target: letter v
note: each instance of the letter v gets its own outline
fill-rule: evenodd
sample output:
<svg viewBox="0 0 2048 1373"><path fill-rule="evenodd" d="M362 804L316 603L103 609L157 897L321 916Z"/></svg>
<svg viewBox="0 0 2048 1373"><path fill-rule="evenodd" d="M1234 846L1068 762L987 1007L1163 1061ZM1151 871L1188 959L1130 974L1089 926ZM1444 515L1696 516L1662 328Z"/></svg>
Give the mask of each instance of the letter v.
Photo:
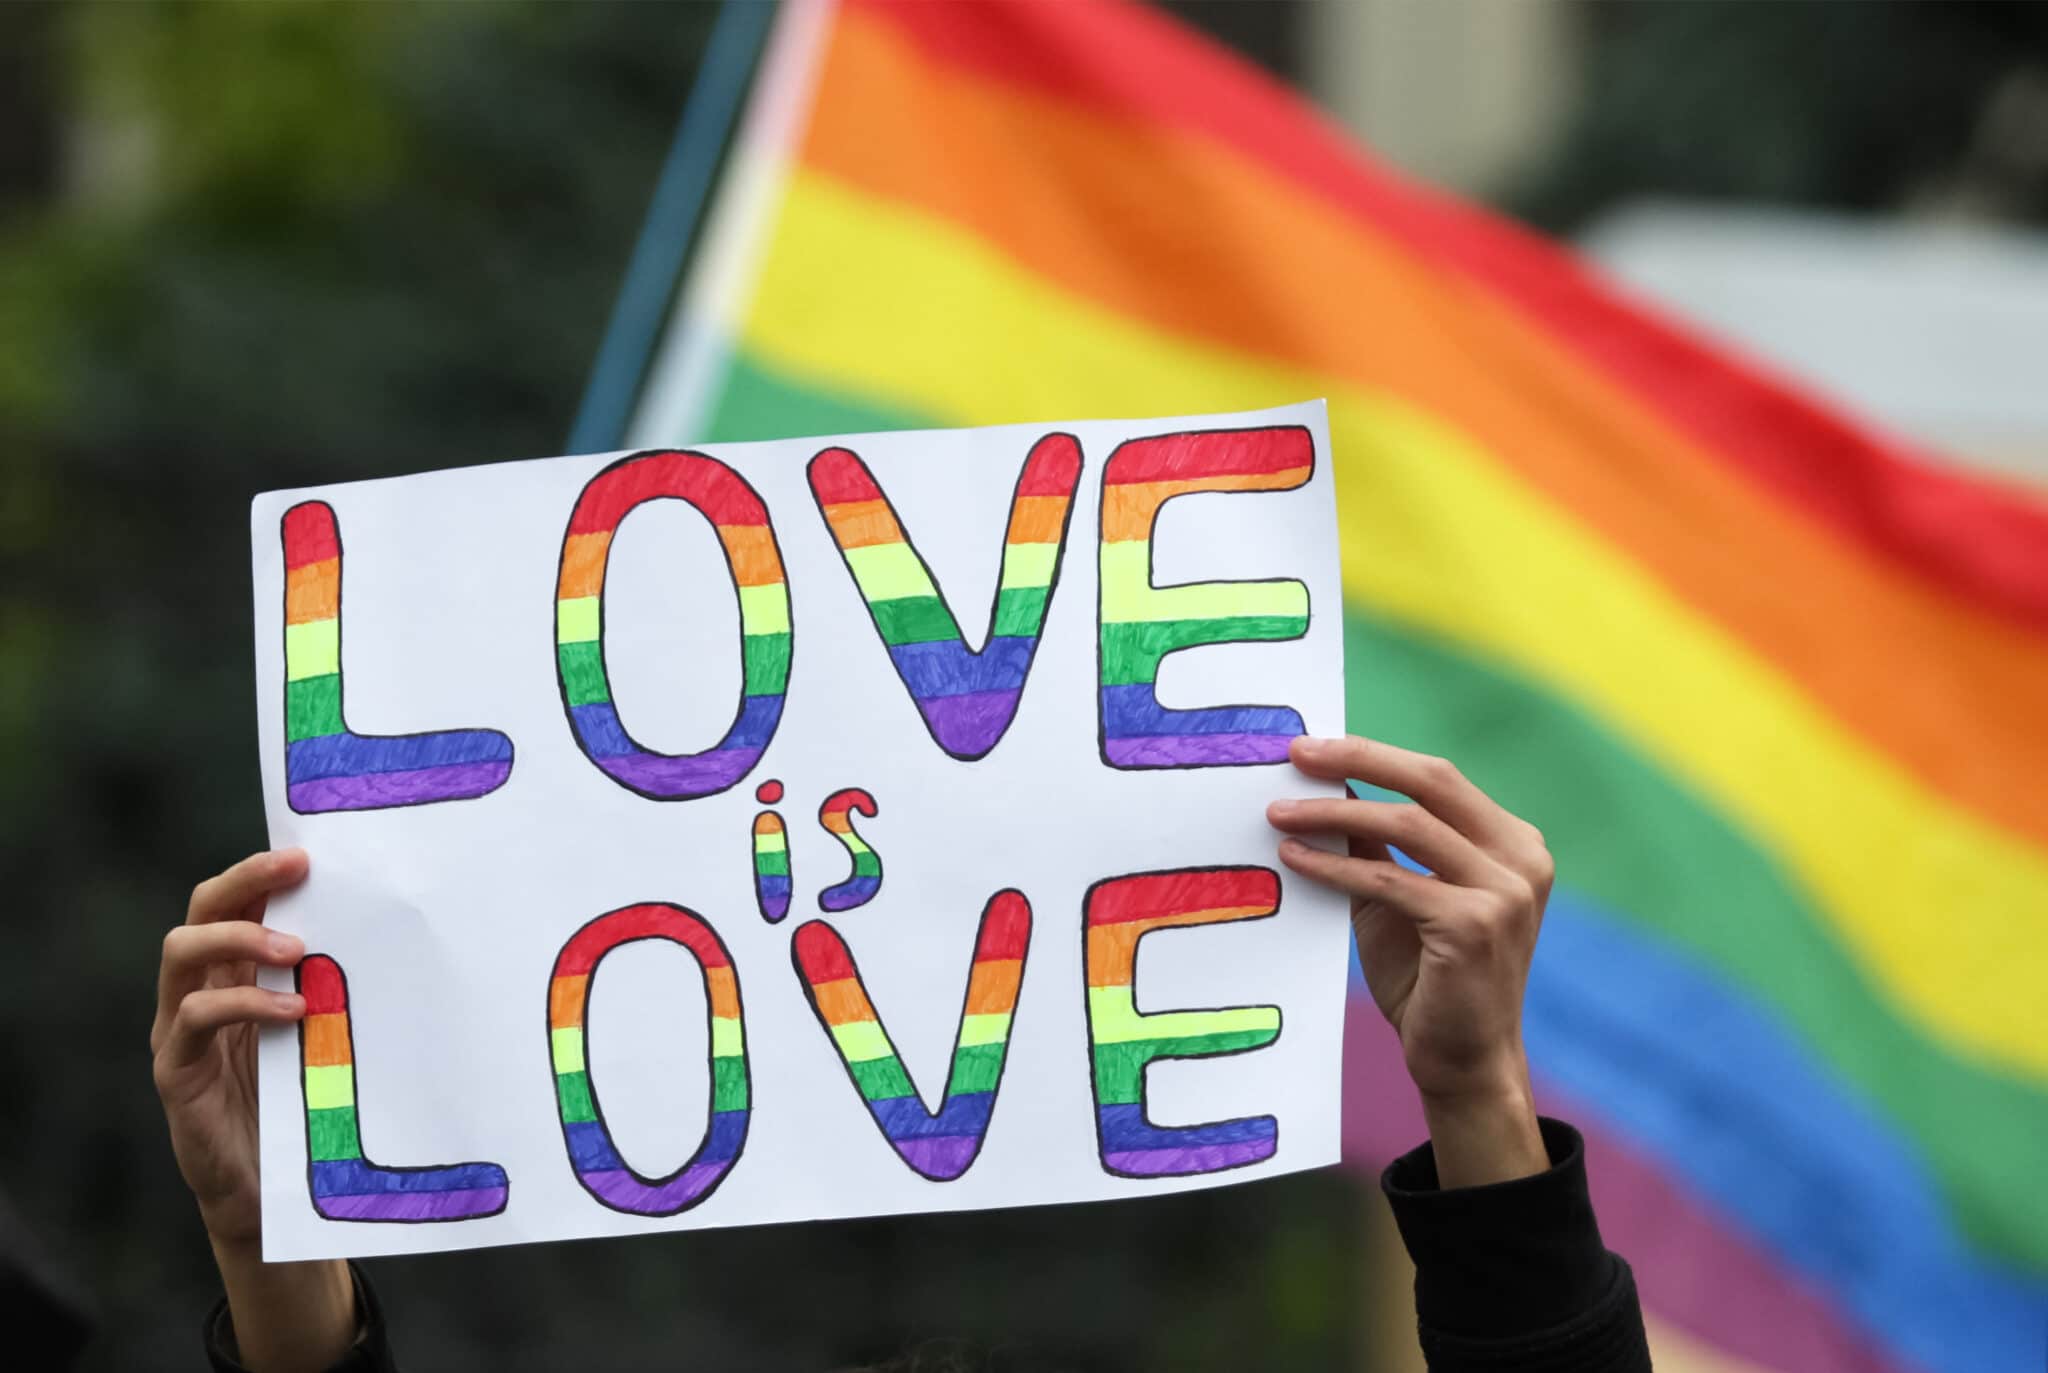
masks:
<svg viewBox="0 0 2048 1373"><path fill-rule="evenodd" d="M980 651L967 648L954 615L865 463L847 448L827 448L816 455L807 468L811 489L897 670L935 742L952 757L971 762L987 754L1003 736L1013 718L1032 662L1063 555L1074 493L1082 470L1081 450L1074 436L1055 432L1040 439L1029 452L1014 491L988 637Z"/></svg>
<svg viewBox="0 0 2048 1373"><path fill-rule="evenodd" d="M873 1007L843 938L823 920L807 921L793 937L793 961L811 1003L876 1124L905 1163L930 1181L952 1181L967 1172L983 1145L1006 1060L1007 1044L1031 932L1031 906L1021 892L1008 888L992 896L983 912L944 1098L937 1112L929 1111Z"/></svg>

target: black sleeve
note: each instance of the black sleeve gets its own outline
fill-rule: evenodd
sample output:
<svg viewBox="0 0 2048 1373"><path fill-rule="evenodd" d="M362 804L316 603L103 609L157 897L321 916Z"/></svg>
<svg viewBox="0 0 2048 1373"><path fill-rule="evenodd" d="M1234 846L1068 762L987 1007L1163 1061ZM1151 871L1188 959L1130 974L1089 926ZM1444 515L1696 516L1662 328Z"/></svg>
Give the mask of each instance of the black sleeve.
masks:
<svg viewBox="0 0 2048 1373"><path fill-rule="evenodd" d="M1650 1373L1651 1364L1635 1286L1628 1264L1604 1248L1589 1196L1582 1138L1569 1124L1543 1118L1540 1129L1553 1167L1541 1175L1492 1185L1441 1190L1432 1149L1427 1143L1392 1163L1380 1180L1409 1253L1416 1265L1416 1300L1421 1344L1431 1373Z"/></svg>
<svg viewBox="0 0 2048 1373"><path fill-rule="evenodd" d="M355 1282L357 1306L360 1328L354 1344L342 1358L330 1366L326 1373L397 1373L397 1366L391 1354L385 1322L373 1288L359 1268L351 1262L350 1270ZM248 1373L240 1361L225 1298L221 1299L208 1315L203 1330L205 1349L214 1373Z"/></svg>

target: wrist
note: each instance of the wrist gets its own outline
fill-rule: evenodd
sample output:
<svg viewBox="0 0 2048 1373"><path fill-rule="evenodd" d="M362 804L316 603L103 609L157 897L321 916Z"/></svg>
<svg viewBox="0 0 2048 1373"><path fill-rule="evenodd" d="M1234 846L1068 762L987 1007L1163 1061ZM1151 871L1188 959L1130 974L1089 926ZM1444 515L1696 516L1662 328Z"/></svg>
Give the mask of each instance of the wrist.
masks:
<svg viewBox="0 0 2048 1373"><path fill-rule="evenodd" d="M1518 1052L1501 1071L1452 1092L1422 1092L1422 1105L1436 1161L1439 1187L1446 1189L1484 1185L1528 1177L1547 1171L1551 1164L1541 1134L1525 1063Z"/></svg>
<svg viewBox="0 0 2048 1373"><path fill-rule="evenodd" d="M198 1204L199 1215L210 1245L217 1257L225 1256L261 1262L261 1218L253 1203L229 1197L214 1206L202 1197Z"/></svg>
<svg viewBox="0 0 2048 1373"><path fill-rule="evenodd" d="M210 1246L224 1281L228 1278L231 1271L240 1274L259 1270L263 1265L261 1253L260 1237L219 1232L208 1223L207 1233Z"/></svg>
<svg viewBox="0 0 2048 1373"><path fill-rule="evenodd" d="M239 1361L255 1373L313 1373L338 1361L355 1341L360 1327L354 1276L342 1260L266 1263L257 1240L209 1235L223 1285Z"/></svg>

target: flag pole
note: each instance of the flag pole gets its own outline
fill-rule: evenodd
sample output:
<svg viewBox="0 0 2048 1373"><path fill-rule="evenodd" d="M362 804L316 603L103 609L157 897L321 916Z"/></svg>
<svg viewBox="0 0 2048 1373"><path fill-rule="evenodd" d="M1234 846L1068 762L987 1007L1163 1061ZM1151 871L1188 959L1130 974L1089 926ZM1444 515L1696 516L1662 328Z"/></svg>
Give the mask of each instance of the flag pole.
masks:
<svg viewBox="0 0 2048 1373"><path fill-rule="evenodd" d="M623 441L634 403L667 312L668 305L702 218L703 207L777 7L771 0L724 0L710 35L616 299L569 436L568 453L606 451Z"/></svg>

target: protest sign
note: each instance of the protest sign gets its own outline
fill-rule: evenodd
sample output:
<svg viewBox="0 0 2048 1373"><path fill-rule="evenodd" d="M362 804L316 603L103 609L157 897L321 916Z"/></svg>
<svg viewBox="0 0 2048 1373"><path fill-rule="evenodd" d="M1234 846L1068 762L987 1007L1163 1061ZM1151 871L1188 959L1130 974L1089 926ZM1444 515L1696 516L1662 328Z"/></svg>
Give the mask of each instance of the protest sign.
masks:
<svg viewBox="0 0 2048 1373"><path fill-rule="evenodd" d="M311 879L270 906L269 923L308 940L305 962L264 982L306 995L304 1026L265 1034L260 1051L265 1256L273 1260L413 1251L683 1228L1152 1195L1335 1162L1348 931L1343 901L1279 868L1264 803L1319 789L1284 764L1291 736L1342 731L1342 646L1334 501L1322 405L1251 414L860 435L518 462L258 496L252 508L259 737L271 841L310 850Z"/></svg>

